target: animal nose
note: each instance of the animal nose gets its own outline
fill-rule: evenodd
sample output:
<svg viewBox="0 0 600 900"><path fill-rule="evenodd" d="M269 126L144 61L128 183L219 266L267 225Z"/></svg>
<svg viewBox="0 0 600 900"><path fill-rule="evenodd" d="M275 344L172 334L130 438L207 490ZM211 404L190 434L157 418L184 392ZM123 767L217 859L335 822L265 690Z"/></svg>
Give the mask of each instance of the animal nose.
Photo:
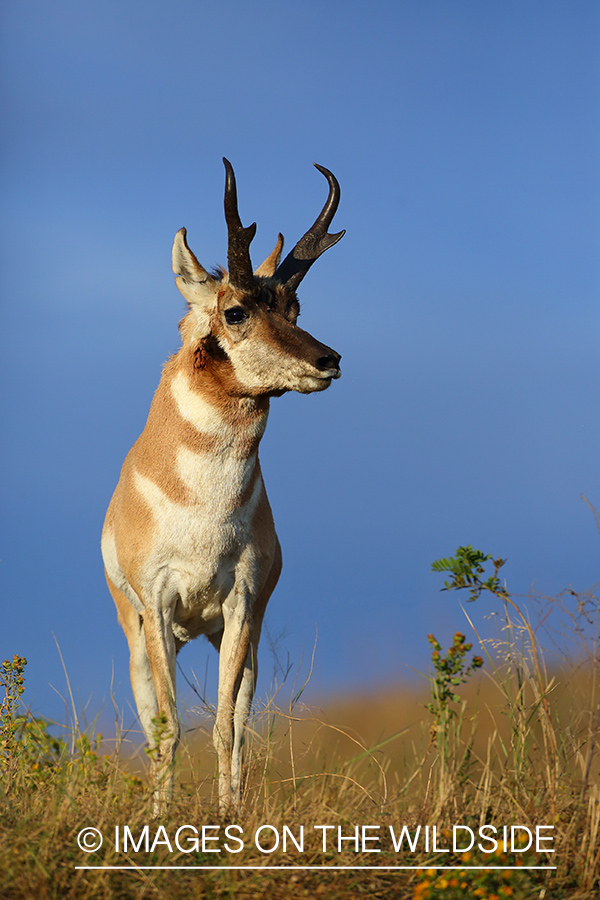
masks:
<svg viewBox="0 0 600 900"><path fill-rule="evenodd" d="M316 366L321 370L325 370L333 368L339 368L339 363L341 356L335 353L331 353L331 354L320 357L316 362Z"/></svg>

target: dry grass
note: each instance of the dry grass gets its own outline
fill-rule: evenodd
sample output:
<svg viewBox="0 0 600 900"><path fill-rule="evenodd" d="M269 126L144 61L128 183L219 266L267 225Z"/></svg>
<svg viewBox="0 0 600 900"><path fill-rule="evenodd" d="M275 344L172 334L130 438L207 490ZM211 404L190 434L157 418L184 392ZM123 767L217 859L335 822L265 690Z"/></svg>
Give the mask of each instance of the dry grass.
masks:
<svg viewBox="0 0 600 900"><path fill-rule="evenodd" d="M282 690L256 716L248 738L248 771L243 814L231 823L219 820L214 792L214 755L207 736L197 732L186 740L180 755L176 794L168 815L159 823L152 820L150 799L133 760L118 746L106 754L97 740L74 727L68 743L52 740L42 724L19 718L14 701L3 703L1 774L4 791L0 815L0 897L5 898L133 898L368 897L431 900L464 897L523 900L597 897L600 884L599 670L596 645L598 604L593 593L580 597L565 596L550 602L554 618L546 616L548 601L538 598L542 620L567 623L578 644L573 657L548 671L539 639L516 608L505 604L498 642L482 644L487 660L482 672L453 687L460 698L442 703L433 682L421 692L399 688L332 702L320 711L301 708L299 700L281 710ZM519 852L452 852L452 825L464 825L476 831L485 825L554 826L554 855ZM376 866L375 870L233 870L226 866ZM77 833L92 825L105 835L101 850L87 854L78 849ZM414 852L405 844L395 852L389 826L397 836L403 826L422 833ZM206 844L190 852L192 829L175 834L184 825L206 827ZM221 866L221 870L144 870L154 866ZM5 671L5 690L15 701L14 660ZM437 849L423 847L424 828L437 826ZM124 825L141 844L138 850L122 848ZM134 871L77 869L81 865L138 866ZM348 839L338 848L338 832L350 839L359 825L359 849ZM428 870L388 870L386 866L428 866ZM526 868L550 863L558 867L552 872ZM326 850L322 848L323 825L328 825ZM280 846L269 853L277 830ZM119 826L120 845L115 849L115 826ZM304 827L302 852L291 840L299 841ZM491 869L518 864L520 869ZM284 825L288 844L283 852ZM148 849L143 844L147 825Z"/></svg>

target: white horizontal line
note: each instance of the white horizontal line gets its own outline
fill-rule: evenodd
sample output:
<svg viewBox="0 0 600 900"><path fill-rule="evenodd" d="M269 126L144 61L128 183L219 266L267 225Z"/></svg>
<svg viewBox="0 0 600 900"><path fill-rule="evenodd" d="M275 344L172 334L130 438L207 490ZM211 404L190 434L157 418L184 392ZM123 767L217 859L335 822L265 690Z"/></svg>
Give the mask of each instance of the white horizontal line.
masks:
<svg viewBox="0 0 600 900"><path fill-rule="evenodd" d="M89 870L129 870L133 871L142 870L208 870L221 871L234 870L354 870L385 871L408 870L430 870L428 869L457 871L476 870L518 870L522 871L531 870L555 870L558 866L494 866L490 865L474 866L445 866L430 864L419 866L371 866L361 865L353 866L307 865L280 865L200 866L181 866L177 865L159 866L75 866L74 869Z"/></svg>

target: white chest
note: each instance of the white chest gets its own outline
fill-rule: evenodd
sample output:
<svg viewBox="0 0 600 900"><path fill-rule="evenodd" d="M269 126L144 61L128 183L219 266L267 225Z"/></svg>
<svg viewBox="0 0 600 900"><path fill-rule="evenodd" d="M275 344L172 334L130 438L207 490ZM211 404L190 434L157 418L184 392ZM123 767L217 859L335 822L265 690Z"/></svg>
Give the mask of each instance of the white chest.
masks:
<svg viewBox="0 0 600 900"><path fill-rule="evenodd" d="M195 453L182 446L177 455L178 474L194 500L184 504L173 501L151 480L138 473L134 476L136 488L150 509L155 523L151 551L143 567L142 578L151 594L163 593L179 595L182 608L203 610L206 616L220 615L220 606L232 589L236 578L245 573L239 571L252 555L254 517L264 486L256 454L244 461L226 455Z"/></svg>

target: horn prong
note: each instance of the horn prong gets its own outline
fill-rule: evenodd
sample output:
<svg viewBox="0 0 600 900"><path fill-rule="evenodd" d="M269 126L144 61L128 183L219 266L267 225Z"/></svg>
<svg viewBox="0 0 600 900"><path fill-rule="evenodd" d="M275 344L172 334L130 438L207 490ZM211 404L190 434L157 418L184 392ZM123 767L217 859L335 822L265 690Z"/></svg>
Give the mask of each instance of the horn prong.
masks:
<svg viewBox="0 0 600 900"><path fill-rule="evenodd" d="M327 230L331 223L339 205L341 191L338 181L331 171L315 162L315 167L325 176L329 185L329 192L326 202L314 223L279 266L275 274L276 278L287 287L292 290L296 290L306 273L319 256L336 243L344 236L346 230L330 235Z"/></svg>

